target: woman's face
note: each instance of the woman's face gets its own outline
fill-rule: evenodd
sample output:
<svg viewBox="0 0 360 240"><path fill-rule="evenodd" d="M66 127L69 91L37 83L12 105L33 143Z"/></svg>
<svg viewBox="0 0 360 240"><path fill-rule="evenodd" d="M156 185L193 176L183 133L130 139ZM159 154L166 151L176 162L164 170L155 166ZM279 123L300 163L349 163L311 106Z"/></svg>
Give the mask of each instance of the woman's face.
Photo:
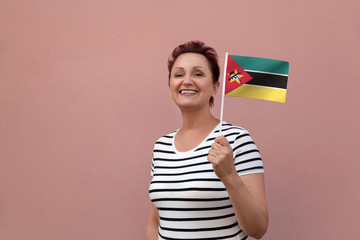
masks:
<svg viewBox="0 0 360 240"><path fill-rule="evenodd" d="M182 109L194 109L206 107L208 108L210 98L215 96L219 85L219 83L213 84L212 77L212 73L208 61L205 56L195 53L186 53L179 56L176 60L172 68L169 82L170 94L175 103Z"/></svg>

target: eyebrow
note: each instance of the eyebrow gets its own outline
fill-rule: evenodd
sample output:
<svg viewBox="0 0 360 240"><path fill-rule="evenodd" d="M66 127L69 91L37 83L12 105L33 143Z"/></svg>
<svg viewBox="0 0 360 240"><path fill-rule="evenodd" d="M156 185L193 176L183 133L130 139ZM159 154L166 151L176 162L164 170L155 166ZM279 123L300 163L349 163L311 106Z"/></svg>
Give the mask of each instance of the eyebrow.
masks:
<svg viewBox="0 0 360 240"><path fill-rule="evenodd" d="M205 68L201 66L194 66L193 69L201 68L201 69L205 70ZM185 68L181 67L176 67L174 70L180 69L182 70Z"/></svg>

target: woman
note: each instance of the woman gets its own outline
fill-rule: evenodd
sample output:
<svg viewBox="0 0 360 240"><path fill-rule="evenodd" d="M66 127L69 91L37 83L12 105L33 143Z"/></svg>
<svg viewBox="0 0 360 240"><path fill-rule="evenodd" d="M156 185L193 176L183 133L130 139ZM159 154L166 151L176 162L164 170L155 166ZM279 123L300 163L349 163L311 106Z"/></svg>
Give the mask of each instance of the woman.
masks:
<svg viewBox="0 0 360 240"><path fill-rule="evenodd" d="M152 205L146 231L146 240L163 239L245 239L249 236L260 239L265 233L268 225L268 213L265 193L263 167L258 149L245 129L222 122L222 131L225 136L219 136L220 121L211 114L210 110L219 86L219 67L215 50L198 41L193 41L181 45L175 48L168 61L169 75L169 88L172 99L177 105L182 113L183 123L179 130L161 137L154 145L151 175L152 179L149 191Z"/></svg>

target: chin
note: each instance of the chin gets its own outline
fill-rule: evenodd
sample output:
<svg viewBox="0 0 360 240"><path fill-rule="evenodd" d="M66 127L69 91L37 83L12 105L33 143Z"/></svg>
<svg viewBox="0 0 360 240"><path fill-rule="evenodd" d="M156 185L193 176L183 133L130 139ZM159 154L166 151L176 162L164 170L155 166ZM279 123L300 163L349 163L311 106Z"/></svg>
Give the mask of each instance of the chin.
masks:
<svg viewBox="0 0 360 240"><path fill-rule="evenodd" d="M182 110L194 110L199 109L199 110L205 106L209 106L207 105L202 105L191 103L177 103L177 106Z"/></svg>

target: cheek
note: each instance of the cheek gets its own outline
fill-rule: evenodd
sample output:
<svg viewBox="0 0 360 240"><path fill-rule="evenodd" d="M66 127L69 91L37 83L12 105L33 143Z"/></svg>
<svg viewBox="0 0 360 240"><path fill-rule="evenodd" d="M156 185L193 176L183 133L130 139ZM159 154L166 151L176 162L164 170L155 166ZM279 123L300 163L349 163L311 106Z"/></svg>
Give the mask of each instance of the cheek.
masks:
<svg viewBox="0 0 360 240"><path fill-rule="evenodd" d="M177 87L176 82L175 82L171 80L169 82L169 93L172 98L174 98L175 94L176 96L177 91Z"/></svg>
<svg viewBox="0 0 360 240"><path fill-rule="evenodd" d="M180 84L181 84L181 81L174 79L170 79L169 82L169 86L170 90L174 90L178 89Z"/></svg>
<svg viewBox="0 0 360 240"><path fill-rule="evenodd" d="M201 84L201 88L207 92L212 95L215 93L216 93L217 90L216 85L215 85L211 82L206 82L208 83Z"/></svg>

